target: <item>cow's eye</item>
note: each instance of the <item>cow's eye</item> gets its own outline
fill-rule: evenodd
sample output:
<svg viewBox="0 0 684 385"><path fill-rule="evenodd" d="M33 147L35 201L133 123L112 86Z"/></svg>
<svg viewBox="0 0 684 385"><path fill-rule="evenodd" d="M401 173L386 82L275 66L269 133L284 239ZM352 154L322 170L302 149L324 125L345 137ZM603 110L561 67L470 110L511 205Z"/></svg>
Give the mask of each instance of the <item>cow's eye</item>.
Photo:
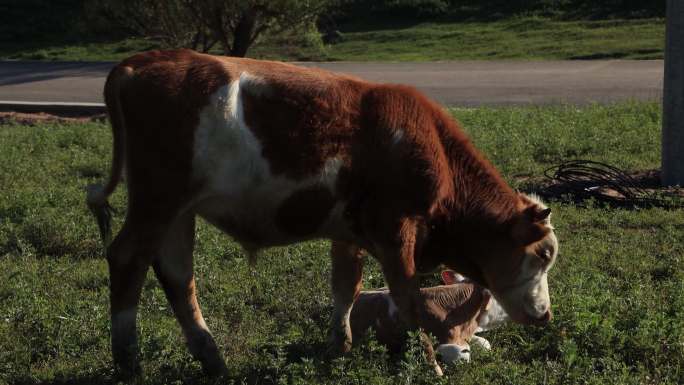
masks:
<svg viewBox="0 0 684 385"><path fill-rule="evenodd" d="M551 260L551 251L548 249L544 249L537 252L537 256L541 259L546 263L550 262Z"/></svg>

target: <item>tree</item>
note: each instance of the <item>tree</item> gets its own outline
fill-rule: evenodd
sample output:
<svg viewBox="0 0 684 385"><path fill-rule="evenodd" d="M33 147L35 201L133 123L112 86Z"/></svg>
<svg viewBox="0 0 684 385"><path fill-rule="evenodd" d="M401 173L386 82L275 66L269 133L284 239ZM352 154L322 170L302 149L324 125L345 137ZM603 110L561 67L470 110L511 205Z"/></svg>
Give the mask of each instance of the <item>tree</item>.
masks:
<svg viewBox="0 0 684 385"><path fill-rule="evenodd" d="M238 1L222 0L184 0L185 4L192 12L194 17L211 33L213 38L220 43L225 55L244 57L251 45L266 31L275 34L299 27L312 21L330 5L331 0L242 0Z"/></svg>
<svg viewBox="0 0 684 385"><path fill-rule="evenodd" d="M157 40L167 47L186 47L206 52L214 46L216 41L210 38L211 33L205 29L203 24L195 18L187 7L185 0L94 0L88 4L86 12L89 18L92 29L97 30L100 23L104 21L118 26L129 33Z"/></svg>
<svg viewBox="0 0 684 385"><path fill-rule="evenodd" d="M684 4L679 0L669 0L667 4L667 21L663 107L662 158L662 183L667 186L677 185L684 186Z"/></svg>
<svg viewBox="0 0 684 385"><path fill-rule="evenodd" d="M96 0L95 5L100 12L135 33L160 40L164 44L171 47L188 47L205 52L218 43L226 55L243 57L254 42L267 31L274 34L294 29L311 22L333 2L333 0Z"/></svg>

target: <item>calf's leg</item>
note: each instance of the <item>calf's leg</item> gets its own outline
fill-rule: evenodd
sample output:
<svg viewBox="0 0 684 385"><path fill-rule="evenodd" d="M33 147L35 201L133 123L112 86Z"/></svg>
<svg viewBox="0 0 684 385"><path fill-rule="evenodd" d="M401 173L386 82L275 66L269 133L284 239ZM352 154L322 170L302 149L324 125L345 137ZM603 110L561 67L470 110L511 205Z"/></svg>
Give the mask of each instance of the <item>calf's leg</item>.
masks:
<svg viewBox="0 0 684 385"><path fill-rule="evenodd" d="M333 241L331 249L332 265L332 286L334 305L331 325L330 352L338 354L347 352L351 349L352 341L352 337L349 318L353 304L359 293L361 286L363 262L360 248L355 245L337 241Z"/></svg>
<svg viewBox="0 0 684 385"><path fill-rule="evenodd" d="M188 348L195 359L201 361L204 371L211 375L222 375L227 370L224 361L206 324L197 300L193 268L193 254L195 230L195 218L194 213L189 213L175 221L169 230L160 249L159 253L153 263L154 270L165 292L167 298L183 331Z"/></svg>
<svg viewBox="0 0 684 385"><path fill-rule="evenodd" d="M476 345L478 345L485 350L491 350L491 346L490 342L486 339L482 337L475 335L473 335L470 342Z"/></svg>

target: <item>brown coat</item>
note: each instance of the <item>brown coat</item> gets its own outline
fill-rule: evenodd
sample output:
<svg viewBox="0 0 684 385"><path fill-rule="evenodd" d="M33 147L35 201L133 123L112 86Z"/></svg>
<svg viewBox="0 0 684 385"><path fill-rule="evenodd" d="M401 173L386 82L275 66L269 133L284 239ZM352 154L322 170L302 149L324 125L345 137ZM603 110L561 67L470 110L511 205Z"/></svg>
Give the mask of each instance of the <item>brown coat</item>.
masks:
<svg viewBox="0 0 684 385"><path fill-rule="evenodd" d="M275 62L205 55L186 50L144 52L121 61L108 75L104 95L113 130L114 150L110 177L105 186L90 186L87 203L97 219L108 250L113 352L116 366L128 370L138 369L135 319L144 276L153 266L187 338L190 350L210 373L226 370L197 303L192 260L195 220L198 215L229 234L242 244L252 261L261 248L319 238L332 239L332 285L335 308L331 330L332 344L345 353L351 346L349 311L360 288L362 273L361 249L367 249L380 263L394 300L408 328L430 328L436 317L420 298L416 274L443 265L463 273L494 293L514 320L528 324L545 324L551 317L546 273L556 259L557 245L546 207L536 199L514 192L469 140L455 121L439 106L412 87L372 83L351 76ZM128 207L123 228L112 241L107 199L119 182L125 168L128 187Z"/></svg>
<svg viewBox="0 0 684 385"><path fill-rule="evenodd" d="M445 285L420 289L421 295L421 300L425 302L424 308L430 312L424 321L436 320L439 322L419 322L427 326L426 331L437 339L438 344L455 344L463 346L467 346L471 338L478 329L480 316L489 304L491 297L487 290L473 283L457 283L450 285ZM398 310L387 289L372 291L362 291L353 305L350 320L353 338L362 337L369 328L374 331L378 341L394 350L401 348L407 333L404 323L400 320Z"/></svg>

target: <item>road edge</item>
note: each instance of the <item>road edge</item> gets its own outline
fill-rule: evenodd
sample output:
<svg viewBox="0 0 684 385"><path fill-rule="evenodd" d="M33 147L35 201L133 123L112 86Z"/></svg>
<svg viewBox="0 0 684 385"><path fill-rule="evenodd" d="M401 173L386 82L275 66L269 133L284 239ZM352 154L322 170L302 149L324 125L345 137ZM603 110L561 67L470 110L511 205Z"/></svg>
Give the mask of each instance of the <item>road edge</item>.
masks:
<svg viewBox="0 0 684 385"><path fill-rule="evenodd" d="M6 101L0 100L0 112L42 113L46 113L58 115L80 116L84 116L102 114L106 113L106 106L102 103L83 103L61 102L37 102L15 101Z"/></svg>

